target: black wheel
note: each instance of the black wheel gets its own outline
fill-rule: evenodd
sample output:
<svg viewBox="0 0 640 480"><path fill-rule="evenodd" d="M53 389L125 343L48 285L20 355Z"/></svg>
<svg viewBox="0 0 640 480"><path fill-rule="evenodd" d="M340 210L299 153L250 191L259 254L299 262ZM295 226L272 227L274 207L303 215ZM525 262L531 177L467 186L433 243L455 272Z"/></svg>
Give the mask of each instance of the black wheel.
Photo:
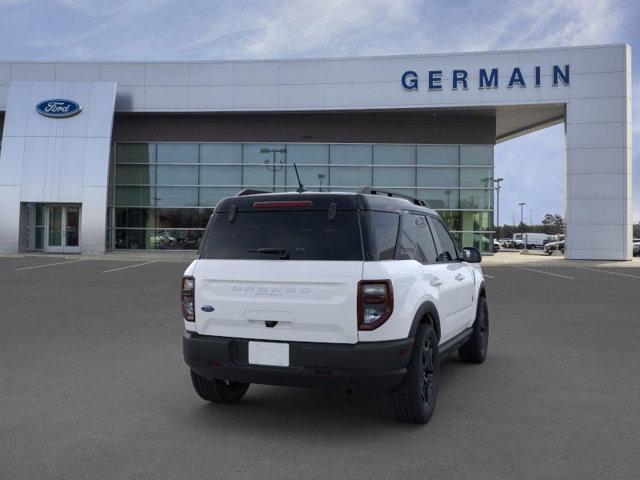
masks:
<svg viewBox="0 0 640 480"><path fill-rule="evenodd" d="M196 392L202 399L216 403L223 403L227 404L236 403L244 396L250 385L247 383L240 383L216 379L210 380L203 377L191 371L191 377L193 386Z"/></svg>
<svg viewBox="0 0 640 480"><path fill-rule="evenodd" d="M406 377L401 385L387 395L388 406L397 419L404 422L427 423L433 414L437 397L438 345L437 337L432 326L427 324L421 324L418 329L414 346L411 355Z"/></svg>
<svg viewBox="0 0 640 480"><path fill-rule="evenodd" d="M489 319L487 303L485 297L479 297L476 318L473 327L473 331L470 339L458 349L458 353L462 361L469 363L481 363L485 360L488 346L489 330Z"/></svg>

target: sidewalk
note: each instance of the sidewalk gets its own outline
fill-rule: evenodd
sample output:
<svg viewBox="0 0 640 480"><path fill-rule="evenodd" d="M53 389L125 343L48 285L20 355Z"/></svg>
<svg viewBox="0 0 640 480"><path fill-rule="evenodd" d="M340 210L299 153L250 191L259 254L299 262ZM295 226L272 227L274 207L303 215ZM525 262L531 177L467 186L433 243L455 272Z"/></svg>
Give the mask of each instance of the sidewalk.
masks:
<svg viewBox="0 0 640 480"><path fill-rule="evenodd" d="M634 257L632 261L581 260L567 260L561 255L549 255L545 254L540 250L532 250L527 254L523 254L519 251L515 252L511 251L502 251L492 255L483 256L482 261L482 266L504 266L521 264L547 266L554 266L558 267L571 266L610 267L631 267L640 268L640 257Z"/></svg>

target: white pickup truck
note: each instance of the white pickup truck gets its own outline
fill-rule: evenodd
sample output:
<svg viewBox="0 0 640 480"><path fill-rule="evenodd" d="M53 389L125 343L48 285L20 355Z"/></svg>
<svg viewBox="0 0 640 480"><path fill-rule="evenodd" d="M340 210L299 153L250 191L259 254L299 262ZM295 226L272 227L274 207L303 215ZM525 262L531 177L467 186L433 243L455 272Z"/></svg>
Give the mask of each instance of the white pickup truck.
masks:
<svg viewBox="0 0 640 480"><path fill-rule="evenodd" d="M488 342L488 311L479 251L473 247L459 251L441 218L420 200L366 187L358 193L266 193L246 192L221 200L209 221L198 258L185 271L180 295L184 325L183 351L196 392L207 401L233 404L242 398L251 383L334 388L387 394L392 412L402 421L426 423L433 413L437 395L438 363L456 350L462 362L481 363L486 357Z"/></svg>

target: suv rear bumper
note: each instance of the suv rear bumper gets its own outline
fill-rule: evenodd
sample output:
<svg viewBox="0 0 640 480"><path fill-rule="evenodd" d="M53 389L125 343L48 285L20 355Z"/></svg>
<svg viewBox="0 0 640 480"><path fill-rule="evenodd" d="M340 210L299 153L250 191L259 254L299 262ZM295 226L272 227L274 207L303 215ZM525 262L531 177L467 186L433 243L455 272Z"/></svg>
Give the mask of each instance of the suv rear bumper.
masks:
<svg viewBox="0 0 640 480"><path fill-rule="evenodd" d="M222 379L246 383L292 386L349 389L371 393L381 393L391 390L402 382L406 373L414 338L389 341L351 344L340 344L289 342L290 367L274 367L248 364L248 345L249 339L207 336L185 331L183 339L183 351L185 361L194 372L208 379Z"/></svg>

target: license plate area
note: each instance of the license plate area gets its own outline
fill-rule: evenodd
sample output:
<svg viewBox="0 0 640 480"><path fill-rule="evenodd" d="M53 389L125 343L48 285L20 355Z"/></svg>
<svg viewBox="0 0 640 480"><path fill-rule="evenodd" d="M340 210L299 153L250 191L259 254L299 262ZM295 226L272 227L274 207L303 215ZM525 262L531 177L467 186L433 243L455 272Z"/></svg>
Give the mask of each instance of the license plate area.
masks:
<svg viewBox="0 0 640 480"><path fill-rule="evenodd" d="M284 367L289 367L289 343L264 342L250 341L248 343L248 363L254 365L260 365Z"/></svg>

